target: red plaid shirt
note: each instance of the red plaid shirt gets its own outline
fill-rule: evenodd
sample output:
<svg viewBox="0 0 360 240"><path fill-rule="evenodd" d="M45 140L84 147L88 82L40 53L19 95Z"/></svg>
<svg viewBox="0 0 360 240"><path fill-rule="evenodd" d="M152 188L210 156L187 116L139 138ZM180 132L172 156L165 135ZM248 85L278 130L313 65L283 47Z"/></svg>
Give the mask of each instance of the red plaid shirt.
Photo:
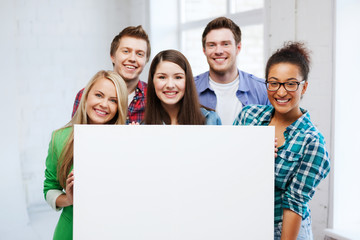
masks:
<svg viewBox="0 0 360 240"><path fill-rule="evenodd" d="M128 114L126 122L126 124L128 124L132 122L136 122L141 123L144 117L145 109L147 85L147 83L140 81L139 81L137 86L135 90L135 95L132 101L128 107ZM73 109L72 116L73 117L79 105L84 89L81 89L76 96L74 103Z"/></svg>

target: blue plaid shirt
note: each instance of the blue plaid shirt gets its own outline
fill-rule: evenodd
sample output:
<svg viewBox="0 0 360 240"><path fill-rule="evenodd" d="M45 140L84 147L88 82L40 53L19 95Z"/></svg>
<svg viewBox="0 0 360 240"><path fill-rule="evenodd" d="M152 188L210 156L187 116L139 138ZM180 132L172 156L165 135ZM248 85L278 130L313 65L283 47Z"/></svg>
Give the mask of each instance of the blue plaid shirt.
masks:
<svg viewBox="0 0 360 240"><path fill-rule="evenodd" d="M309 216L310 212L308 203L314 194L316 186L327 176L330 170L330 161L323 136L313 124L310 120L310 116L305 109L301 109L303 115L290 125L286 129L284 133L285 141L283 145L278 148L278 155L275 161L275 182L274 211L274 221L275 227L279 227L282 223L283 208L289 209L300 215L304 219ZM250 105L243 108L233 125L269 125L274 110L273 106Z"/></svg>

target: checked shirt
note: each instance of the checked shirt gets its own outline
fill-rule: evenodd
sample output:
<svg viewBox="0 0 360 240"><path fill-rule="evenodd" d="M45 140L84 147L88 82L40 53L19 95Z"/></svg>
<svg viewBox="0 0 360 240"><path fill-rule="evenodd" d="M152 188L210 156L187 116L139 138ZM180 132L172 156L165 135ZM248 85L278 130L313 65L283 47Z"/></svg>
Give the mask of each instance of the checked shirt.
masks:
<svg viewBox="0 0 360 240"><path fill-rule="evenodd" d="M147 85L145 82L139 81L135 90L135 95L131 103L129 104L128 109L128 113L126 121L126 124L133 123L131 122L136 122L141 123L144 117L145 108L145 104ZM81 89L76 96L74 103L73 109L72 116L73 117L79 105L84 89Z"/></svg>
<svg viewBox="0 0 360 240"><path fill-rule="evenodd" d="M304 219L310 215L308 203L314 194L316 186L327 176L330 170L330 160L326 148L324 138L310 120L310 116L305 109L301 109L303 115L290 125L286 129L284 133L285 141L283 145L278 148L278 155L275 160L275 185L274 208L274 220L275 228L282 224L282 214L284 208L289 209L300 215ZM233 125L269 125L274 110L273 106L250 105L243 108Z"/></svg>

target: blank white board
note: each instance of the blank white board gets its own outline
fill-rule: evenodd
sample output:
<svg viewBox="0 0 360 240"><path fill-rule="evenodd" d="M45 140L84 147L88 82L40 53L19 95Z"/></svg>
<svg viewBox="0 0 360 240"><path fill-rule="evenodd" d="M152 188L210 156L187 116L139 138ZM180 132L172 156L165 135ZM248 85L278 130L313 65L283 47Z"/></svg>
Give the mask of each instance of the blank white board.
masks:
<svg viewBox="0 0 360 240"><path fill-rule="evenodd" d="M74 145L74 240L85 239L168 240L273 239L274 147L274 127L226 126L156 126L144 125L136 126L76 125Z"/></svg>

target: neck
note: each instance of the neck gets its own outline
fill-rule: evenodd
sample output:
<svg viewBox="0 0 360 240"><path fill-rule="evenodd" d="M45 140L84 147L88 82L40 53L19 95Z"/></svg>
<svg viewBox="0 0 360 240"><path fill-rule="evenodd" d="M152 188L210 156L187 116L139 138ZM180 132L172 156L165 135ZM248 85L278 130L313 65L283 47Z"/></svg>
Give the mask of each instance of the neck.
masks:
<svg viewBox="0 0 360 240"><path fill-rule="evenodd" d="M163 106L165 110L168 114L170 118L171 124L172 125L178 125L178 121L177 119L179 111L179 106L177 105L167 106L169 105L163 105Z"/></svg>
<svg viewBox="0 0 360 240"><path fill-rule="evenodd" d="M211 69L210 68L209 74L211 79L216 82L222 84L230 83L231 82L235 80L238 76L238 72L236 67L230 71L224 72L217 72Z"/></svg>
<svg viewBox="0 0 360 240"><path fill-rule="evenodd" d="M125 80L125 82L127 86L128 94L130 94L134 91L135 91L136 88L139 81L139 79L134 79L132 80Z"/></svg>
<svg viewBox="0 0 360 240"><path fill-rule="evenodd" d="M287 114L282 114L278 112L275 110L273 118L274 122L276 122L282 125L284 125L288 126L292 124L294 122L299 118L302 116L302 111L301 113L300 107L293 111L295 112L285 113Z"/></svg>

